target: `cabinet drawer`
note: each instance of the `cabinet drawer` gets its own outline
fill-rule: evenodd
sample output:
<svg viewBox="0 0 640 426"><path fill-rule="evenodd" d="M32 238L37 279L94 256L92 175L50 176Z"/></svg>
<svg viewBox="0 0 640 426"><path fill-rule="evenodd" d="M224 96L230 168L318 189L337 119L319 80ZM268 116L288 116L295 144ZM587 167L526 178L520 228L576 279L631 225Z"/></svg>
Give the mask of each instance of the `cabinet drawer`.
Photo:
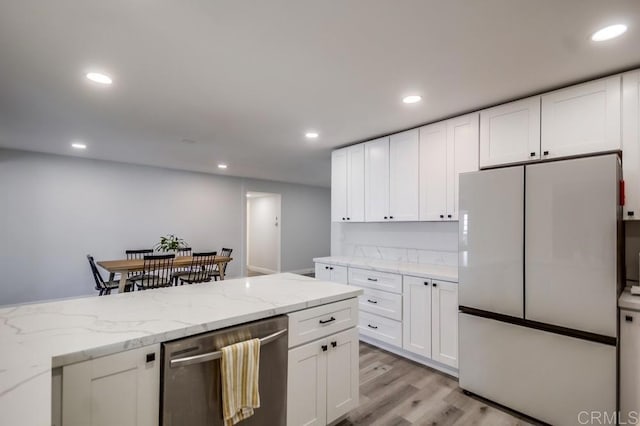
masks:
<svg viewBox="0 0 640 426"><path fill-rule="evenodd" d="M362 335L371 337L395 346L402 347L402 324L403 323L366 312L361 312L359 319L359 330Z"/></svg>
<svg viewBox="0 0 640 426"><path fill-rule="evenodd" d="M358 303L356 298L346 300L295 312L288 314L289 320L289 348L294 347L313 340L318 339L354 326L357 324L358 312Z"/></svg>
<svg viewBox="0 0 640 426"><path fill-rule="evenodd" d="M381 290L400 294L402 291L402 276L398 274L374 271L356 268L349 268L349 284L366 287L376 290Z"/></svg>
<svg viewBox="0 0 640 426"><path fill-rule="evenodd" d="M396 320L401 321L402 319L402 297L401 295L365 288L363 296L359 296L359 302L360 310L372 313Z"/></svg>

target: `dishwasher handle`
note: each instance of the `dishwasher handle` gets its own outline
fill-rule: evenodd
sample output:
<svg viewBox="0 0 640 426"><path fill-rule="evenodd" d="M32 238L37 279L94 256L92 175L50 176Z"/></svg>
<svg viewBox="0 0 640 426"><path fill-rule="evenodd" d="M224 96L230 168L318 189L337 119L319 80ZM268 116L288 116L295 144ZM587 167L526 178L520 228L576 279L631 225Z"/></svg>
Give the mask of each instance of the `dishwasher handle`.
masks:
<svg viewBox="0 0 640 426"><path fill-rule="evenodd" d="M174 359L170 360L170 367L173 368L206 362L222 358L222 351L215 351L208 353ZM259 339L261 345L267 344L283 336L287 333L288 329L285 328L272 334Z"/></svg>

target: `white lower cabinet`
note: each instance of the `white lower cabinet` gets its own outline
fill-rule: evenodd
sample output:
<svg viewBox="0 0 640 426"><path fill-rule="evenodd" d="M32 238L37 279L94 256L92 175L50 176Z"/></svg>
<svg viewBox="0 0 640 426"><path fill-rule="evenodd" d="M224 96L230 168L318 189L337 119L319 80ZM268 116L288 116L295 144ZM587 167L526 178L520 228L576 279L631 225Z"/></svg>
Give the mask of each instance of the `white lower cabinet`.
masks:
<svg viewBox="0 0 640 426"><path fill-rule="evenodd" d="M625 310L620 310L620 373L620 416L621 424L632 424L633 419L638 420L640 411L640 312Z"/></svg>
<svg viewBox="0 0 640 426"><path fill-rule="evenodd" d="M458 315L457 284L451 282L404 276L403 281L404 290L403 299L403 349L454 368L458 368Z"/></svg>
<svg viewBox="0 0 640 426"><path fill-rule="evenodd" d="M111 425L152 426L159 424L160 346L158 344L98 358L62 367L62 424L66 426L107 426Z"/></svg>
<svg viewBox="0 0 640 426"><path fill-rule="evenodd" d="M292 426L307 425L325 425L333 422L356 407L359 401L359 341L356 327L311 342L290 350L288 361L288 382L287 425Z"/></svg>
<svg viewBox="0 0 640 426"><path fill-rule="evenodd" d="M403 305L404 309L403 328L403 349L428 358L431 358L432 318L431 304L432 296L431 280L405 276L403 284Z"/></svg>
<svg viewBox="0 0 640 426"><path fill-rule="evenodd" d="M445 364L454 368L458 368L458 291L457 284L445 281L433 280L432 283L432 358L441 363Z"/></svg>
<svg viewBox="0 0 640 426"><path fill-rule="evenodd" d="M348 284L348 268L345 266L341 266L329 264L321 263L315 263L315 278L322 281L330 281L343 284Z"/></svg>

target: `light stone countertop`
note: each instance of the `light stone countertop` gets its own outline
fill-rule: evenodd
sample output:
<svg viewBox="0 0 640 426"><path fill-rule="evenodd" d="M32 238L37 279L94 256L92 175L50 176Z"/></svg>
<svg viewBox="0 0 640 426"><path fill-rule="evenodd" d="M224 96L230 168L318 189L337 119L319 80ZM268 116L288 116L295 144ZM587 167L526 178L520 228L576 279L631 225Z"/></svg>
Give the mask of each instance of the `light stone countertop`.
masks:
<svg viewBox="0 0 640 426"><path fill-rule="evenodd" d="M435 265L412 263L370 258L360 257L338 256L331 256L327 257L314 258L313 262L326 263L343 266L364 268L384 272L389 272L426 278L430 278L454 282L458 282L458 271L457 267L442 265Z"/></svg>
<svg viewBox="0 0 640 426"><path fill-rule="evenodd" d="M361 289L334 283L317 281L308 277L287 273L229 280L97 297L92 297L0 308L0 425L51 425L51 378L52 368L157 343L355 297L362 293Z"/></svg>
<svg viewBox="0 0 640 426"><path fill-rule="evenodd" d="M628 286L620 296L618 302L618 307L621 309L626 309L631 310L640 311L640 295L632 295Z"/></svg>

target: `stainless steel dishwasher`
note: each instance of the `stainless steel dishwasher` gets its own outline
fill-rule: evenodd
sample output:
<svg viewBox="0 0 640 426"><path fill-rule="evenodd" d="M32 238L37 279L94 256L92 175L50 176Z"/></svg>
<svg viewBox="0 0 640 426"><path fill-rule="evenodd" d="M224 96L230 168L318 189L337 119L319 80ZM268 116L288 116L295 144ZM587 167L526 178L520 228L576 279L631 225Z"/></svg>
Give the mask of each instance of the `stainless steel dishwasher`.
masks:
<svg viewBox="0 0 640 426"><path fill-rule="evenodd" d="M253 338L261 338L259 377L259 387L261 407L256 410L253 416L240 423L244 426L286 425L288 343L287 316L280 316L268 319L168 342L162 345L161 424L165 426L201 426L223 425L222 404L222 393L220 375L221 348L228 345Z"/></svg>

